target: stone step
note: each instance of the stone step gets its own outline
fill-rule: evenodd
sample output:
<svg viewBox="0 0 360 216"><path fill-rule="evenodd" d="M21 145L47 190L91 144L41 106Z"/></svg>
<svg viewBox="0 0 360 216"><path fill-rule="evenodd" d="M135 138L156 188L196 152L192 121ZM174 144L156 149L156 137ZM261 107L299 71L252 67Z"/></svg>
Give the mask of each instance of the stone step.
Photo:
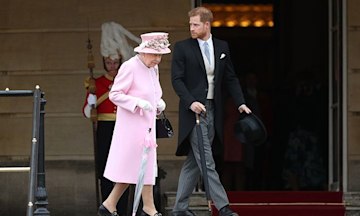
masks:
<svg viewBox="0 0 360 216"><path fill-rule="evenodd" d="M209 210L207 203L205 192L193 192L190 198L189 203L189 210L193 211L197 216L211 216L211 209ZM171 216L171 214L173 207L175 203L176 196L176 192L165 192L164 195L164 200L165 212L167 216Z"/></svg>
<svg viewBox="0 0 360 216"><path fill-rule="evenodd" d="M207 203L206 196L204 192L193 192L190 198L189 205L191 207L206 207L207 210ZM165 201L164 206L167 207L171 208L174 206L176 197L176 192L166 192L164 193Z"/></svg>
<svg viewBox="0 0 360 216"><path fill-rule="evenodd" d="M200 207L192 206L188 208L196 214L196 216L210 216L212 215L208 208L209 207ZM167 216L171 216L172 214L171 215L172 210L172 206L170 207L165 207L165 212Z"/></svg>

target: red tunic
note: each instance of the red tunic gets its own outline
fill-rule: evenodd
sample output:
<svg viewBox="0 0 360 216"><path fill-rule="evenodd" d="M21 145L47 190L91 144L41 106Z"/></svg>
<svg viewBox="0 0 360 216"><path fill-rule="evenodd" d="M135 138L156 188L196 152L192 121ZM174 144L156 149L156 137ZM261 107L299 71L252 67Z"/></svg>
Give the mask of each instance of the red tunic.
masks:
<svg viewBox="0 0 360 216"><path fill-rule="evenodd" d="M115 121L116 117L116 112L117 106L112 103L107 96L105 100L102 101L101 99L104 94L108 95L108 93L110 90L113 83L113 77L110 76L106 74L95 79L97 101L97 103L96 110L97 108L97 117L98 121ZM87 98L89 93L87 93L85 102L83 107L83 111L85 106L87 106Z"/></svg>

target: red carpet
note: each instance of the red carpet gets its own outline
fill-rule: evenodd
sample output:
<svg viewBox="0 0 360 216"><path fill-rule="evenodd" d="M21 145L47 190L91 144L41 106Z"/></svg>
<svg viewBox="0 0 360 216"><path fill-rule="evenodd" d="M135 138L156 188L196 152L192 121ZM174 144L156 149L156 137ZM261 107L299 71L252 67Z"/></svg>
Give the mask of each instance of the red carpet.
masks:
<svg viewBox="0 0 360 216"><path fill-rule="evenodd" d="M231 209L238 213L241 216L345 216L345 208L342 197L342 192L315 192L301 191L293 192L295 191L253 192L234 192L228 192L228 195ZM215 216L219 215L216 208L212 205L212 215Z"/></svg>

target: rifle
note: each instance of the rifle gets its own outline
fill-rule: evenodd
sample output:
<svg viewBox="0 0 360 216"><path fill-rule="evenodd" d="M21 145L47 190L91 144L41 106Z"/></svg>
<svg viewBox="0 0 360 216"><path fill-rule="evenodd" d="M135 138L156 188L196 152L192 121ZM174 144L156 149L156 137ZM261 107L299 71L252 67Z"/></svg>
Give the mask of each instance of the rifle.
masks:
<svg viewBox="0 0 360 216"><path fill-rule="evenodd" d="M92 124L93 133L94 159L95 173L95 177L96 197L97 207L101 204L100 201L101 200L100 195L100 183L98 177L98 171L97 166L98 162L97 155L98 150L97 149L97 110L94 104L91 107L91 117L90 117ZM89 93L94 94L96 93L96 88L95 79L93 73L93 69L95 66L93 53L92 55L92 46L90 38L88 35L87 46L88 53L87 58L87 68L88 66L90 76L89 81L88 89L87 89Z"/></svg>

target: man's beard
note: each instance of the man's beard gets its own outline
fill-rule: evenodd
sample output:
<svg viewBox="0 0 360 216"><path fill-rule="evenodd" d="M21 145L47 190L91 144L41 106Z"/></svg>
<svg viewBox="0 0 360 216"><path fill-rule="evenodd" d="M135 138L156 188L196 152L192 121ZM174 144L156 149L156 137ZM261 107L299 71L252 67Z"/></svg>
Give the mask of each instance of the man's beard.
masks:
<svg viewBox="0 0 360 216"><path fill-rule="evenodd" d="M198 39L197 38L201 39L205 37L206 33L207 32L201 32L197 33L193 33L195 34L191 33L191 37L194 39Z"/></svg>

